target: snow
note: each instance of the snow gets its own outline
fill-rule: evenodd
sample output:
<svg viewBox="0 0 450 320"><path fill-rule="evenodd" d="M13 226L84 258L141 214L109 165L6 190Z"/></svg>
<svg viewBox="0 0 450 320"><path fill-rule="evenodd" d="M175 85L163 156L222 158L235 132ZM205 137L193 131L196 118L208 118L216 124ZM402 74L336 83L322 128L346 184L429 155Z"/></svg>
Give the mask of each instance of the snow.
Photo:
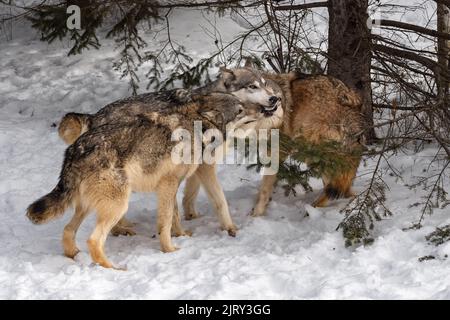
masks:
<svg viewBox="0 0 450 320"><path fill-rule="evenodd" d="M229 203L232 216L239 229L236 239L219 229L219 224L205 195L201 193L197 204L202 217L193 221L182 221L185 228L193 231L193 237L174 238L174 242L181 250L168 254L161 253L156 232L156 197L148 194L133 194L127 218L137 223L135 237L109 237L106 244L107 255L114 263L127 267L127 271L109 270L92 265L85 242L94 226L94 215L90 216L80 228L78 242L81 252L74 261L63 256L61 242L62 231L73 211L68 211L63 218L42 226L33 226L25 216L25 208L33 201L53 188L56 183L66 145L58 138L56 124L67 111L94 112L107 103L129 95L128 86L111 67L117 53L112 42L103 42L102 49L90 51L82 56L66 57L68 43L45 44L36 40L36 35L28 31L10 41L0 43L0 205L0 299L356 299L450 299L450 243L435 247L426 242L425 236L439 226L450 223L449 209L436 209L434 214L425 218L423 229L405 230L420 218L420 207L411 207L425 192L411 190L406 186L423 172L436 149L431 145L419 153L401 154L392 158L403 179L387 176L389 188L387 204L394 214L374 226L374 244L366 247L345 248L342 233L335 229L344 216L338 211L346 205L344 200L335 202L328 208L316 209L309 206L320 191L321 181L313 181L314 193L304 194L300 189L297 196L285 197L282 188L276 190L265 217L253 218L249 216L259 186L260 176L242 166L224 165L219 168L219 176ZM201 18L195 13L180 12L179 22L185 24L182 31L189 30L191 43L200 56L206 53L212 41L198 32ZM370 176L366 174L374 165L372 159L362 164L355 185L356 191L363 190ZM437 259L421 262L418 258L433 254ZM229 21L230 30L240 30Z"/></svg>

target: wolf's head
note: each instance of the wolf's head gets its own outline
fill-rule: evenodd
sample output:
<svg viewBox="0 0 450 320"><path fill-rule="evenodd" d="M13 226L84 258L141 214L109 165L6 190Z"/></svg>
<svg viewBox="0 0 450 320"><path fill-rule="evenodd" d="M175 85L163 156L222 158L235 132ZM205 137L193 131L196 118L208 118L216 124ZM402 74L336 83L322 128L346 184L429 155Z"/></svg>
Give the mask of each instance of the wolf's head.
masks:
<svg viewBox="0 0 450 320"><path fill-rule="evenodd" d="M213 84L208 87L208 92L222 92L231 94L239 99L243 103L247 103L253 107L248 110L258 115L258 123L251 123L248 129L262 129L279 128L282 124L282 120L284 115L284 111L282 107L283 97L283 93L281 87L275 82L265 78L261 72L247 64L245 67L229 69L221 67L218 79ZM261 112L265 116L261 117Z"/></svg>
<svg viewBox="0 0 450 320"><path fill-rule="evenodd" d="M198 106L197 112L204 118L214 124L217 128L223 132L227 130L241 129L247 130L256 129L259 122L268 118L264 107L256 103L242 102L238 98L231 94L225 93L214 92L204 95L193 95L192 99Z"/></svg>
<svg viewBox="0 0 450 320"><path fill-rule="evenodd" d="M255 69L245 67L243 68L229 69L222 67L220 70L219 78L215 84L215 88L212 88L213 91L227 92L235 96L242 102L256 103L266 108L268 112L276 111L277 104L281 99L281 97L268 82L266 79L264 79L259 71Z"/></svg>

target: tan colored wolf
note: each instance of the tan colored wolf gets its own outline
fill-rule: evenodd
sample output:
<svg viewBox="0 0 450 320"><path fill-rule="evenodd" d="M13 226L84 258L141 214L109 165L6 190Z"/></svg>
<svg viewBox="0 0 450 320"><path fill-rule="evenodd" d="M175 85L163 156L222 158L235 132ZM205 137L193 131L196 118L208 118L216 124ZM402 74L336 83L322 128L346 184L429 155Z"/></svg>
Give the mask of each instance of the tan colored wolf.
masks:
<svg viewBox="0 0 450 320"><path fill-rule="evenodd" d="M293 72L289 74L264 74L265 78L275 81L282 89L284 97L283 107L284 111L284 118L281 128L281 132L294 139L301 136L313 144L317 144L327 141L335 141L341 143L348 152L346 169L331 176L323 175L324 190L317 200L312 204L316 207L323 207L327 205L329 200L353 196L351 189L361 159L359 155L362 148L363 118L361 112L361 101L358 95L339 80L329 76L308 76ZM256 205L252 212L252 216L259 216L264 214L272 193L275 184L277 180L276 175L264 177L260 188Z"/></svg>
<svg viewBox="0 0 450 320"><path fill-rule="evenodd" d="M75 207L74 216L64 230L63 241L64 251L67 256L74 257L79 251L75 242L76 231L90 210L95 210L97 214L97 222L95 228L88 241L89 250L93 261L107 268L114 267L104 254L104 244L110 230L123 216L126 212L131 191L151 192L156 190L158 197L158 227L162 252L171 252L176 250L171 240L171 231L173 220L177 220L176 194L181 181L196 172L198 164L176 164L171 158L172 149L180 142L173 141L172 134L177 128L183 128L194 134L193 121L201 121L205 129L214 128L222 131L226 127L232 126L238 128L254 123L261 114L259 105L242 103L232 95L220 93L192 97L192 101L179 106L167 114L160 111L124 116L122 120L92 128L77 139L66 151L63 165L58 184L50 193L31 204L27 210L27 215L34 224L45 223L63 214L70 205ZM132 101L127 104L130 109L141 109L147 107L141 102ZM229 215L223 223L226 228L234 227ZM183 233L181 226L175 222L176 232ZM193 141L184 141L190 145Z"/></svg>

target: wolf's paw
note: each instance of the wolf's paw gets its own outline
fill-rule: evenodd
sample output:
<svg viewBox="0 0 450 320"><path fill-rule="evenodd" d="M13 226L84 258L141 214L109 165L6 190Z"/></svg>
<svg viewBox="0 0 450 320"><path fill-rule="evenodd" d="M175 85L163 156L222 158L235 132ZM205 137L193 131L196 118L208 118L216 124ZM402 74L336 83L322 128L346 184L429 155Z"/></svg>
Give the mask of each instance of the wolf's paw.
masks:
<svg viewBox="0 0 450 320"><path fill-rule="evenodd" d="M121 236L119 235L128 236L132 236L136 235L136 233L133 229L132 227L125 226L119 225L121 226L118 225L114 226L110 233L114 236Z"/></svg>
<svg viewBox="0 0 450 320"><path fill-rule="evenodd" d="M74 259L75 257L80 251L77 247L73 247L75 248L65 249L64 251L64 255L69 258Z"/></svg>
<svg viewBox="0 0 450 320"><path fill-rule="evenodd" d="M236 226L234 224L233 226L226 228L226 232L227 231L229 236L234 237L236 237L237 231L238 230Z"/></svg>
<svg viewBox="0 0 450 320"><path fill-rule="evenodd" d="M161 248L161 251L164 253L169 253L174 252L178 250L179 250L179 248L172 245L170 246L165 246Z"/></svg>
<svg viewBox="0 0 450 320"><path fill-rule="evenodd" d="M260 209L257 207L255 208L253 208L250 213L250 216L255 217L260 217L265 215L265 211Z"/></svg>
<svg viewBox="0 0 450 320"><path fill-rule="evenodd" d="M192 212L187 212L184 214L185 220L192 220L197 219L200 215L200 214L194 211Z"/></svg>

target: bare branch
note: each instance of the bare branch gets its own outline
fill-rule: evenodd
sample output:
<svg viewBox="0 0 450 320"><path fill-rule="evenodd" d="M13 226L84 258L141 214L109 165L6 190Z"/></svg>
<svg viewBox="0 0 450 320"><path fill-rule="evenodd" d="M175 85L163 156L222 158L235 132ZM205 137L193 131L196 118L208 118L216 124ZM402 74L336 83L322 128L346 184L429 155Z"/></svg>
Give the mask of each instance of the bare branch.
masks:
<svg viewBox="0 0 450 320"><path fill-rule="evenodd" d="M156 5L156 7L161 8L184 8L205 7L221 6L228 5L239 5L243 1L241 0L224 0L220 1L211 1L197 2L189 3L191 2L183 3L178 3L162 4ZM256 1L244 6L251 6L258 5L262 3L262 1Z"/></svg>
<svg viewBox="0 0 450 320"><path fill-rule="evenodd" d="M321 2L315 2L302 4L296 5L290 5L274 6L274 10L277 11L283 11L298 10L302 10L315 8L324 7L328 7L329 5L328 1L325 1Z"/></svg>
<svg viewBox="0 0 450 320"><path fill-rule="evenodd" d="M402 50L387 46L378 44L373 44L373 49L376 51L406 59L414 61L426 67L436 73L436 70L439 66L437 62L433 60L423 56L421 56L413 52ZM448 74L445 75L448 76Z"/></svg>
<svg viewBox="0 0 450 320"><path fill-rule="evenodd" d="M449 33L441 32L423 27L407 23L391 20L381 19L380 22L379 22L381 26L392 27L398 28L415 32L427 35L438 38L442 38L448 40L450 40L450 35Z"/></svg>

